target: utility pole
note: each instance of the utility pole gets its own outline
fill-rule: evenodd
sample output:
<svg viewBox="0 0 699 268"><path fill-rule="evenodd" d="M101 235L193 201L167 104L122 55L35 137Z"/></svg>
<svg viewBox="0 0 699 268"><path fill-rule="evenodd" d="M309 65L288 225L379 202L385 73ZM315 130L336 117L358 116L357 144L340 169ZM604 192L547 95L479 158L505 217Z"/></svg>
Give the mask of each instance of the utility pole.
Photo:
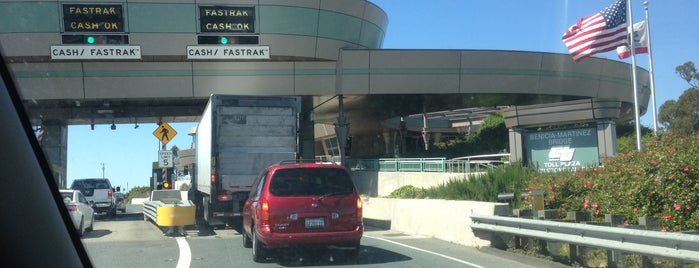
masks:
<svg viewBox="0 0 699 268"><path fill-rule="evenodd" d="M105 163L101 163L102 171L102 178L105 178Z"/></svg>

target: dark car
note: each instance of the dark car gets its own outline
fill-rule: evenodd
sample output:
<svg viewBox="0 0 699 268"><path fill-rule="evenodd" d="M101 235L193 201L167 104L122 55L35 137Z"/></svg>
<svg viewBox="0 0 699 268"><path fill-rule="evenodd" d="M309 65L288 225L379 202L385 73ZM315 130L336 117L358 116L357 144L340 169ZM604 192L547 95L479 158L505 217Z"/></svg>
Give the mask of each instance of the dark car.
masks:
<svg viewBox="0 0 699 268"><path fill-rule="evenodd" d="M124 194L120 192L115 192L114 195L116 199L116 209L121 212L124 213L126 212L126 202Z"/></svg>
<svg viewBox="0 0 699 268"><path fill-rule="evenodd" d="M85 179L78 179L74 180L70 188L72 189L81 191L86 198L91 203L95 213L106 213L111 216L116 215L117 211L117 200L115 194L114 196L115 191L108 178L87 178Z"/></svg>
<svg viewBox="0 0 699 268"><path fill-rule="evenodd" d="M309 247L330 248L343 251L346 257L356 258L359 252L360 240L363 234L362 203L347 169L341 165L312 163L294 163L269 166L255 181L243 211L243 243L245 247L252 247L253 259L258 262L266 260L277 249L297 247Z"/></svg>

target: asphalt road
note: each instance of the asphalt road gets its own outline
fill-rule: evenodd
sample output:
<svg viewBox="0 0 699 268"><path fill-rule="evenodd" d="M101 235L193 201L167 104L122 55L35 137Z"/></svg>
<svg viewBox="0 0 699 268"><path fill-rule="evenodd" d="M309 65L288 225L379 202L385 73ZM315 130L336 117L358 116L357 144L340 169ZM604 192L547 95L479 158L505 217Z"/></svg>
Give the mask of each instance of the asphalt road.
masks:
<svg viewBox="0 0 699 268"><path fill-rule="evenodd" d="M362 241L359 257L355 260L347 260L337 256L333 252L300 250L285 252L266 263L256 263L252 261L251 250L242 247L242 236L232 228L209 230L199 230L193 227L185 230L186 236L173 237L164 235L164 231L149 221L144 221L140 205L128 205L126 213L119 213L115 217L97 216L93 231L85 234L82 240L95 267L146 267L150 268L167 267L291 267L298 266L329 267L334 266L379 267L566 267L557 263L490 249L475 249L431 238L404 234L388 230L373 229L368 226Z"/></svg>

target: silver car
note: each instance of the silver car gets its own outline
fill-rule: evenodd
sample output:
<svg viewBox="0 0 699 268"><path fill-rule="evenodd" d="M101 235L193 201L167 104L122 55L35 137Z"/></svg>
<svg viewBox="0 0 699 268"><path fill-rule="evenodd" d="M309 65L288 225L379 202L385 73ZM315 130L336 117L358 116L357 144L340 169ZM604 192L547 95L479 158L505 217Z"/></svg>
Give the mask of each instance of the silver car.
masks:
<svg viewBox="0 0 699 268"><path fill-rule="evenodd" d="M73 190L67 189L65 190L60 190L61 195L67 208L74 225L76 229L81 236L87 231L92 231L94 222L94 211L88 201L82 193L77 190Z"/></svg>

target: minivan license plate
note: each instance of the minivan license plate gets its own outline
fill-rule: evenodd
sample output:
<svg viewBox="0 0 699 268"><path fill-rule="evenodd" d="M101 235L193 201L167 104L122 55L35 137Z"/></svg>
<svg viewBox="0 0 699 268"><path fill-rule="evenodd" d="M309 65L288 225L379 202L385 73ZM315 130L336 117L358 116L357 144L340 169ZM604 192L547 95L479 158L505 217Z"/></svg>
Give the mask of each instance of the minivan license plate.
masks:
<svg viewBox="0 0 699 268"><path fill-rule="evenodd" d="M324 228L324 218L306 218L305 221L305 228L310 229L315 229Z"/></svg>

